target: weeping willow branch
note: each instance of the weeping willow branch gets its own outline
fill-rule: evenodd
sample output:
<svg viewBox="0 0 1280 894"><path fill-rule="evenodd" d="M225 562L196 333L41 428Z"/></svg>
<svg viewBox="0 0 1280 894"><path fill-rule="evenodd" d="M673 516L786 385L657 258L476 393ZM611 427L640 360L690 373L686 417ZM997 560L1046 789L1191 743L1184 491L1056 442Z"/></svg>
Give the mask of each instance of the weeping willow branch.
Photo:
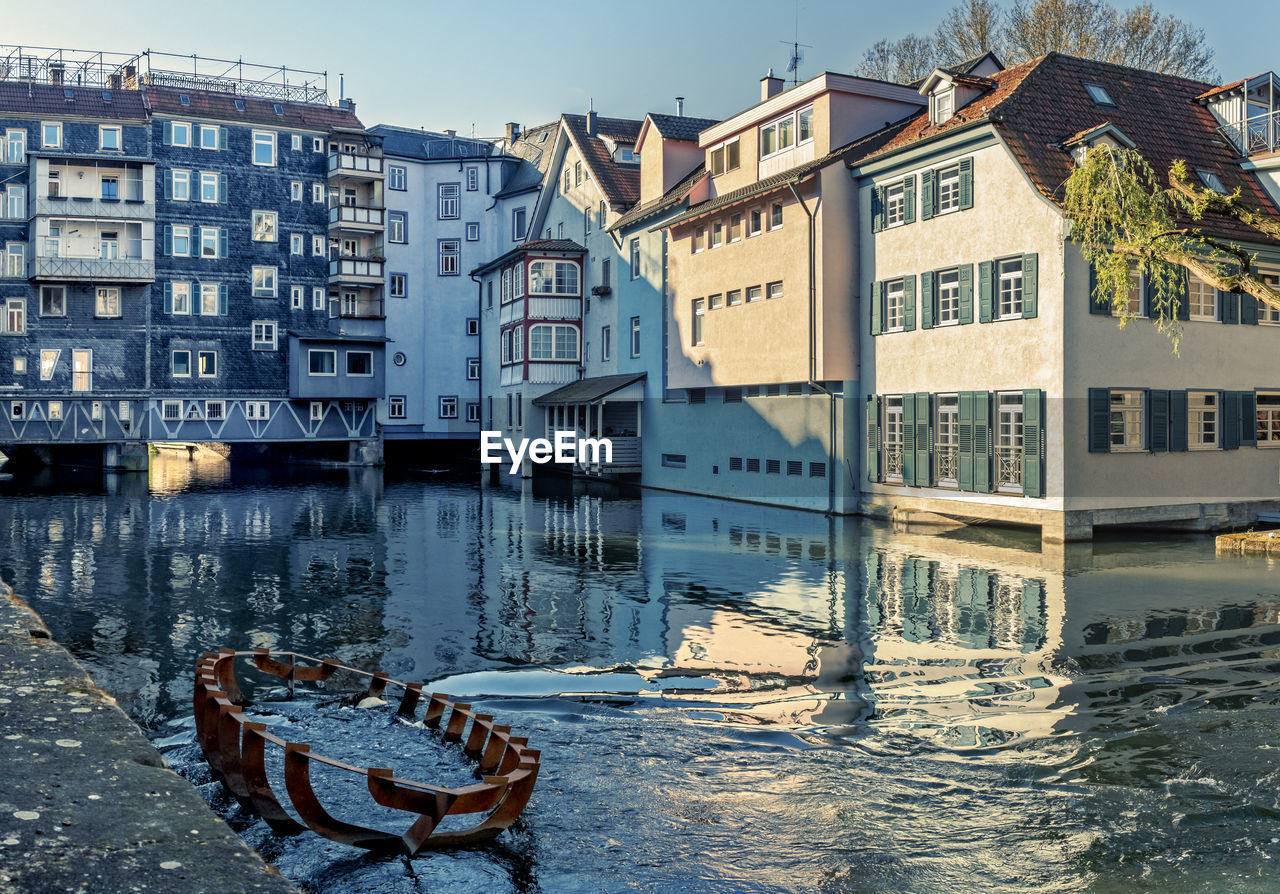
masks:
<svg viewBox="0 0 1280 894"><path fill-rule="evenodd" d="M1150 286L1150 311L1161 331L1169 334L1176 352L1181 333L1178 316L1186 297L1185 270L1221 291L1247 293L1269 307L1280 309L1280 292L1256 273L1253 254L1232 242L1212 237L1193 227L1180 226L1176 215L1198 221L1208 212L1226 215L1243 223L1267 237L1280 240L1280 222L1240 202L1239 190L1228 196L1192 184L1183 161L1172 165L1167 188L1137 151L1100 145L1090 149L1065 183L1065 212L1072 222L1071 239L1080 245L1084 257L1096 272L1093 300L1110 304L1124 326L1134 315L1130 308L1131 273L1142 272Z"/></svg>

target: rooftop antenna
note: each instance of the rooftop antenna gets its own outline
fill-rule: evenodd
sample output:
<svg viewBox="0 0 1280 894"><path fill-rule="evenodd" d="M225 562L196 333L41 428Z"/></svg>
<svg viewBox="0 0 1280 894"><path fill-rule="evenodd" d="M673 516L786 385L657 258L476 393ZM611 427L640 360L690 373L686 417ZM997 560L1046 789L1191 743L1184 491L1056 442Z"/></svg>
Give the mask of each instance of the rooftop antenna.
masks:
<svg viewBox="0 0 1280 894"><path fill-rule="evenodd" d="M813 45L801 44L798 40L798 28L799 0L796 0L795 9L795 36L792 42L779 41L792 47L786 71L792 73L792 83L795 87L799 82L799 67L804 58L802 48L811 49Z"/></svg>

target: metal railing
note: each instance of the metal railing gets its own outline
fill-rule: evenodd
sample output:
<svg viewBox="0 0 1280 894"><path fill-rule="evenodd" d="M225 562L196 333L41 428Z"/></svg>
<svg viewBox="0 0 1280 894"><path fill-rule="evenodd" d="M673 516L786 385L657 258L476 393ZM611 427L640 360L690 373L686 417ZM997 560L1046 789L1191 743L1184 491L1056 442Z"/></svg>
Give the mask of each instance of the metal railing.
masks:
<svg viewBox="0 0 1280 894"><path fill-rule="evenodd" d="M899 445L886 447L884 455L885 471L885 475L886 479L891 478L901 480L903 473L903 448Z"/></svg>
<svg viewBox="0 0 1280 894"><path fill-rule="evenodd" d="M348 224L360 224L380 227L384 226L385 209L365 206L336 205L329 208L329 225Z"/></svg>
<svg viewBox="0 0 1280 894"><path fill-rule="evenodd" d="M340 257L329 261L329 277L358 277L383 279L385 261L352 257Z"/></svg>
<svg viewBox="0 0 1280 894"><path fill-rule="evenodd" d="M128 198L115 200L76 196L44 196L36 196L33 213L37 216L68 217L95 217L134 220L155 218L155 203L139 199Z"/></svg>
<svg viewBox="0 0 1280 894"><path fill-rule="evenodd" d="M90 279L108 281L127 281L150 282L155 280L155 265L153 260L135 259L113 259L36 256L28 260L28 279Z"/></svg>
<svg viewBox="0 0 1280 894"><path fill-rule="evenodd" d="M1261 154L1280 150L1280 110L1245 119L1234 123L1221 125L1219 129L1230 141L1242 155Z"/></svg>
<svg viewBox="0 0 1280 894"><path fill-rule="evenodd" d="M384 170L384 160L382 156L359 153L339 152L329 154L329 162L328 169L330 175L348 173L382 175Z"/></svg>
<svg viewBox="0 0 1280 894"><path fill-rule="evenodd" d="M1021 488L1023 481L1022 452L1020 447L996 447L997 488Z"/></svg>
<svg viewBox="0 0 1280 894"><path fill-rule="evenodd" d="M342 299L331 299L337 317L349 319L381 319L385 318L383 299L361 299L351 300L343 297Z"/></svg>
<svg viewBox="0 0 1280 894"><path fill-rule="evenodd" d="M937 449L937 477L940 482L953 482L958 480L958 451L956 447L947 445L939 445Z"/></svg>

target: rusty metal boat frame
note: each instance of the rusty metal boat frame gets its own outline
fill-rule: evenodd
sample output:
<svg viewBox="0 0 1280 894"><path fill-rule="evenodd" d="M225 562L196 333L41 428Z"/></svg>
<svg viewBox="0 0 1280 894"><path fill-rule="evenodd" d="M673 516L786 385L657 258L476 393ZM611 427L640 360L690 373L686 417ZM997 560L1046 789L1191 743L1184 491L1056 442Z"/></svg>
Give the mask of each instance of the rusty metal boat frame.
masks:
<svg viewBox="0 0 1280 894"><path fill-rule="evenodd" d="M259 670L287 681L291 698L297 682L321 682L341 670L369 680L366 696L383 698L389 685L403 690L397 715L414 721L423 694L421 685L392 680L385 674L340 665L335 659L318 659L296 653L258 649L248 652L226 649L203 655L195 665L194 712L198 742L215 775L246 809L256 812L279 834L294 835L308 828L332 841L372 850L400 852L412 855L428 849L471 845L493 839L513 823L529 801L539 770L539 751L527 747L527 738L512 735L509 726L495 724L491 715L474 713L469 706L438 692L428 695L422 722L426 727L441 729L444 742L460 743L464 754L478 763L479 784L449 789L395 777L391 769L355 766L317 754L306 744L290 742L273 734L267 725L252 721L241 712L248 705L234 675L237 659L250 658ZM370 794L377 804L417 815L406 830L399 834L343 822L326 811L312 787L310 770L313 763L365 777ZM288 799L301 824L284 807L268 780L264 756L268 745L282 749L284 757L284 781ZM435 831L445 816L484 814L477 824L464 830Z"/></svg>

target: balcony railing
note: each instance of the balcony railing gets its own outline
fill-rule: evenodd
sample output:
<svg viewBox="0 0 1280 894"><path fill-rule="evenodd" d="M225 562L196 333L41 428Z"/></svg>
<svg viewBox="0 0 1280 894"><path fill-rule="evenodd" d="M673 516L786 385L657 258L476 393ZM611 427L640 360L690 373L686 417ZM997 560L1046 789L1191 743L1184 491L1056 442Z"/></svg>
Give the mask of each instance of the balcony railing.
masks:
<svg viewBox="0 0 1280 894"><path fill-rule="evenodd" d="M955 483L958 479L958 451L955 446L947 445L938 445L937 450L937 478L940 483Z"/></svg>
<svg viewBox="0 0 1280 894"><path fill-rule="evenodd" d="M155 218L155 204L141 199L102 199L93 197L37 196L35 200L34 215L39 216L77 218L86 217L136 220Z"/></svg>
<svg viewBox="0 0 1280 894"><path fill-rule="evenodd" d="M112 259L36 256L28 260L28 279L76 280L96 280L112 282L151 282L155 280L155 265L153 260L135 259Z"/></svg>
<svg viewBox="0 0 1280 894"><path fill-rule="evenodd" d="M1022 452L1020 447L1002 447L996 447L997 483L997 489L1021 490L1023 481Z"/></svg>
<svg viewBox="0 0 1280 894"><path fill-rule="evenodd" d="M886 480L891 479L901 482L903 474L903 448L899 445L890 445L885 448L884 461L885 467L884 472Z"/></svg>
<svg viewBox="0 0 1280 894"><path fill-rule="evenodd" d="M373 177L382 177L384 169L384 157L357 153L336 152L329 155L329 176L346 174L365 175Z"/></svg>
<svg viewBox="0 0 1280 894"><path fill-rule="evenodd" d="M381 280L384 274L384 260L353 257L339 257L329 261L329 278L374 278Z"/></svg>
<svg viewBox="0 0 1280 894"><path fill-rule="evenodd" d="M348 298L336 299L331 299L332 315L343 319L385 319L383 299L357 299L353 300Z"/></svg>
<svg viewBox="0 0 1280 894"><path fill-rule="evenodd" d="M376 208L363 206L337 205L329 208L329 222L330 226L349 224L360 226L383 227L385 212L382 208Z"/></svg>
<svg viewBox="0 0 1280 894"><path fill-rule="evenodd" d="M1280 110L1245 119L1239 122L1223 125L1219 129L1231 142L1242 155L1248 156L1273 152L1280 150Z"/></svg>

